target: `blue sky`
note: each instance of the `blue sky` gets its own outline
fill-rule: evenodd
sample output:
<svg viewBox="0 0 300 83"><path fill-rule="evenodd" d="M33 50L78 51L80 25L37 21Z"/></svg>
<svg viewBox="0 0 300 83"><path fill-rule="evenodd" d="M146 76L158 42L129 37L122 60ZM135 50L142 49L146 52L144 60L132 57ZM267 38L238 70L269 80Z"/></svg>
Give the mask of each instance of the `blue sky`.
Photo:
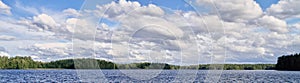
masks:
<svg viewBox="0 0 300 83"><path fill-rule="evenodd" d="M273 4L277 4L279 0L255 0L258 4L259 2L259 4L264 11L268 8Z"/></svg>
<svg viewBox="0 0 300 83"><path fill-rule="evenodd" d="M62 10L68 8L80 9L81 5L83 4L84 0L78 0L70 2L72 1L70 0L53 0L49 1L43 0L37 0L33 1L29 0L3 0L3 2L7 4L12 6L16 4L16 2L20 2L24 4L25 6L42 7L46 7L52 9ZM159 0L128 0L131 1L139 1L142 5L146 5L150 3L153 3L159 5L176 9L178 7L184 6L185 5L185 1L183 0L163 0L165 1ZM279 3L277 2L280 0L255 0L256 2L260 4L260 5L263 9L264 10L269 7L273 4Z"/></svg>
<svg viewBox="0 0 300 83"><path fill-rule="evenodd" d="M45 8L49 10L56 11L61 11L68 8L72 8L78 10L81 8L85 0L80 0L72 1L72 2L69 0L53 0L49 1L43 0L37 0L33 1L29 0L4 0L2 1L13 8L12 13L16 15L15 16L16 18L23 17L27 17L34 16L34 14L30 13L27 12L15 6L18 4L25 7L32 8L37 8L37 12L41 12L41 9L38 9L39 8ZM146 6L151 3L152 4L158 5L158 6L166 8L169 8L173 10L192 11L193 11L193 8L189 5L187 5L187 1L190 1L188 0L128 0L131 1L138 1L141 5L145 5ZM260 6L264 12L268 8L273 4L277 4L279 0L255 0ZM300 19L286 19L286 20L289 24L293 24L299 22L300 20ZM102 1L101 2L110 3L109 1L114 1L112 0L105 0L108 2ZM106 20L105 20L106 22L111 23L113 23ZM100 3L100 2L96 2L96 3ZM113 24L115 24L114 22Z"/></svg>
<svg viewBox="0 0 300 83"><path fill-rule="evenodd" d="M15 5L18 3L23 6L27 7L40 8L46 8L50 10L59 11L61 11L68 8L72 8L78 10L80 9L84 2L84 0L78 0L74 1L68 0L49 0L51 1L43 0L37 0L33 1L29 0L4 0L2 1L13 8L12 13L16 14L20 16L29 16L31 15L17 8ZM176 10L177 9L187 11L192 10L194 9L190 6L185 6L188 4L185 2L189 0L183 1L185 0L128 0L131 1L138 1L143 5L147 5L151 3L163 7L165 7ZM254 0L261 6L264 11L272 5L278 3L279 0ZM109 1L113 1L111 0L106 0Z"/></svg>
<svg viewBox="0 0 300 83"><path fill-rule="evenodd" d="M34 0L36 1L29 0L3 0L3 2L10 6L11 6L12 10L11 12L17 16L23 17L32 16L34 15L32 14L31 14L17 7L17 4L23 7L28 9L29 8L37 8L37 9L40 13L42 11L39 8L45 8L49 10L57 11L61 11L68 8L72 8L78 10L79 10L84 1L85 0L78 0L70 2L72 1L70 0L49 0L51 1L43 0Z"/></svg>
<svg viewBox="0 0 300 83"><path fill-rule="evenodd" d="M240 1L222 0L191 0L195 9L183 0L123 0L110 2L115 0L97 0L93 1L77 0L52 0L48 1L44 0L0 0L5 5L1 5L0 18L0 54L10 56L33 56L35 60L48 61L65 58L76 57L86 57L79 54L72 53L73 40L78 39L78 43L87 44L77 48L85 51L83 55L91 54L91 49L95 49L97 58L113 61L125 61L133 59L133 61L147 61L146 55L149 51L158 55L165 55L163 53L171 57L167 57L168 63L175 64L181 59L175 56L182 52L186 60L186 64L195 64L198 60L197 55L201 55L204 62L200 63L208 63L205 58L209 58L213 57L217 60L226 58L227 63L275 63L278 56L293 53L300 50L300 37L299 33L300 25L300 12L297 7L297 1L280 0L244 0ZM73 38L74 29L80 29L81 33L76 33L81 36L77 38ZM128 53L123 51L128 51L126 47L131 47L138 50ZM130 35L142 35L127 41ZM221 56L225 49L227 51L228 57ZM130 58L123 58L127 54L132 54ZM194 43L191 37L195 37L198 41ZM95 40L84 40L91 37L95 37ZM180 39L174 41L174 34ZM208 10L218 8L218 12ZM205 5L210 3L214 1L215 5ZM100 17L103 18L102 22L98 23ZM199 15L195 10L201 11ZM97 31L92 27L98 27ZM223 44L227 38L227 44ZM96 32L96 36L91 34ZM162 56L153 56L157 58ZM150 3L155 5L149 6ZM131 9L138 9L133 11ZM90 46L97 45L93 47ZM20 50L16 52L13 51Z"/></svg>

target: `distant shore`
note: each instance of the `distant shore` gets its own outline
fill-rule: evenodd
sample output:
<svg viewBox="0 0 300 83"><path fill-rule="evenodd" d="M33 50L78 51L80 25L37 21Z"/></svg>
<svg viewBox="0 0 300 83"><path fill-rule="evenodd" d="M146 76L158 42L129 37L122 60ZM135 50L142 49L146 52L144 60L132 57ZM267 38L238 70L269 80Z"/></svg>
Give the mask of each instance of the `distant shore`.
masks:
<svg viewBox="0 0 300 83"><path fill-rule="evenodd" d="M103 60L87 58L75 59L68 59L46 62L35 61L30 57L20 57L18 56L14 57L10 57L0 56L0 69L34 69L38 70L45 69L49 70L50 69L161 69L172 70L183 69L204 70L274 70L275 68L275 64L204 64L194 65L184 66L174 65L163 63L146 63L148 62L140 63L120 64L118 64L111 62Z"/></svg>

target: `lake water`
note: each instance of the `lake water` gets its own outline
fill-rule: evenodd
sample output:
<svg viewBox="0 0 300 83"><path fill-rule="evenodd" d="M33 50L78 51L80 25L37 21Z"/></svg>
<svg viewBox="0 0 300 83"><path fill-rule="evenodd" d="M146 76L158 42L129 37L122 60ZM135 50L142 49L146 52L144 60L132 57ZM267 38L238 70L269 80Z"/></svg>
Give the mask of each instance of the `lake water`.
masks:
<svg viewBox="0 0 300 83"><path fill-rule="evenodd" d="M139 82L144 83L153 82L157 83L166 82L182 82L186 83L192 82L196 83L209 82L232 82L236 83L245 82L268 82L266 83L273 82L271 83L285 82L300 83L300 72L296 71L284 71L262 70L226 70L222 71L196 70L0 70L0 82L58 82L105 82L118 83Z"/></svg>

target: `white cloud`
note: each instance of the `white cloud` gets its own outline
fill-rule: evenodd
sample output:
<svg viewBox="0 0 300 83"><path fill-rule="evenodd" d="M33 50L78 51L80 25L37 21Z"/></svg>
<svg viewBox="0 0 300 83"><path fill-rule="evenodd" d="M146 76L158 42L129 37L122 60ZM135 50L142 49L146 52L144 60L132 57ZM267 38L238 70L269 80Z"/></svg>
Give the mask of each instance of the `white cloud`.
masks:
<svg viewBox="0 0 300 83"><path fill-rule="evenodd" d="M258 19L258 24L263 27L270 29L271 31L280 32L278 33L283 33L288 32L287 25L288 24L284 21L277 18L273 16L270 16L267 15L263 16L264 17Z"/></svg>
<svg viewBox="0 0 300 83"><path fill-rule="evenodd" d="M11 8L9 6L2 2L2 0L0 0L0 14L12 15L11 14Z"/></svg>
<svg viewBox="0 0 300 83"><path fill-rule="evenodd" d="M109 3L111 4L101 5L102 6L97 5L97 10L95 11L97 15L101 17L114 18L119 18L123 16L124 15L129 15L127 14L136 15L143 15L156 16L160 16L164 15L164 11L159 7L155 6L157 5L150 4L147 6L141 6L141 4L137 2L133 1L134 2L124 0L120 0L119 3L113 2ZM106 15L103 15L104 14Z"/></svg>
<svg viewBox="0 0 300 83"><path fill-rule="evenodd" d="M53 18L50 16L46 14L41 14L37 16L32 17L34 18L33 19L34 22L44 24L43 28L44 26L44 29L53 28L56 26L57 26L57 25Z"/></svg>
<svg viewBox="0 0 300 83"><path fill-rule="evenodd" d="M6 40L7 41L14 40L16 38L14 36L4 35L0 35L0 40Z"/></svg>
<svg viewBox="0 0 300 83"><path fill-rule="evenodd" d="M256 40L249 39L245 40L244 38L244 40L232 38L228 38L229 42L228 40L227 47L229 49L226 49L232 51L230 52L235 52L244 53L246 55L253 54L260 55L264 55L266 51L267 50L263 47L261 46L265 44L266 44L263 39L257 41L261 44L257 45L253 45L258 43L256 41Z"/></svg>
<svg viewBox="0 0 300 83"><path fill-rule="evenodd" d="M46 58L50 57L49 58L57 59L55 58L69 57L72 52L71 49L71 43L64 43L54 42L51 42L47 43L36 43L29 46L20 48L20 50L24 50L31 53L30 55L37 55L41 58L40 59Z"/></svg>
<svg viewBox="0 0 300 83"><path fill-rule="evenodd" d="M165 15L164 11L159 7L155 6L157 5L150 4L147 6L141 6L138 2L134 2L122 0L117 3L113 2L105 5L97 6L98 10L95 10L96 15L102 17L102 16L109 20L116 21L121 23L121 26L117 27L114 32L116 32L116 34L129 35L134 35L134 33L138 33L136 31L142 30L142 32L148 32L143 34L152 34L154 33L157 34L161 36L169 37L173 37L173 35L169 33L176 33L177 36L180 37L184 34L183 33L178 27L175 23L171 22L166 19L160 17ZM142 33L139 34L142 35Z"/></svg>
<svg viewBox="0 0 300 83"><path fill-rule="evenodd" d="M222 1L216 0L198 0L195 2L199 3L196 5L202 5L209 6L209 9L210 7L212 13L218 13L220 14L222 19L226 21L235 22L243 22L258 18L259 17L263 14L263 12L259 5L253 0L220 0Z"/></svg>
<svg viewBox="0 0 300 83"><path fill-rule="evenodd" d="M12 15L11 14L11 8L2 2L2 0L0 0L0 11L1 9L0 14Z"/></svg>
<svg viewBox="0 0 300 83"><path fill-rule="evenodd" d="M227 22L221 19L216 15L207 15L199 16L196 14L194 14L184 13L184 15L187 21L191 23L191 26L196 27L192 29L197 32L195 33L200 32L206 32L219 33L223 33L224 31L229 32L235 32L245 29L249 28L250 26L244 23L234 22ZM186 15L187 14L189 15Z"/></svg>
<svg viewBox="0 0 300 83"><path fill-rule="evenodd" d="M63 37L70 36L72 35L69 33L73 33L74 31L74 27L77 22L76 23L77 19L78 18L74 18L72 14L66 14L63 12L57 12L53 14L53 11L52 13L46 14L40 14L32 17L26 18L24 18L18 21L18 24L27 26L29 28L34 30L35 31L39 32L43 32L47 31L52 32L56 34L62 34L59 36L65 36ZM79 22L77 23L81 24L83 23L79 23ZM71 16L73 17L68 17Z"/></svg>
<svg viewBox="0 0 300 83"><path fill-rule="evenodd" d="M297 24L292 24L291 27L295 28L300 29L300 23L295 23Z"/></svg>
<svg viewBox="0 0 300 83"><path fill-rule="evenodd" d="M274 16L281 19L293 18L295 17L300 18L300 10L298 9L299 7L300 1L298 0L281 0L277 3L279 4L275 4L271 5L271 7L267 9L267 14Z"/></svg>
<svg viewBox="0 0 300 83"><path fill-rule="evenodd" d="M10 55L8 53L4 52L0 52L0 56L5 56L9 57Z"/></svg>
<svg viewBox="0 0 300 83"><path fill-rule="evenodd" d="M172 54L174 55L168 58L168 63L172 62L175 64L179 64L181 52L182 50L183 58L188 59L188 57L197 57L197 46L192 36L189 35L192 33L185 33L190 32L190 28L185 27L187 23L182 20L176 21L172 19L172 17L181 18L179 14L174 14L170 15L165 13L162 9L155 5L151 4L147 6L141 6L140 3L128 1L123 0L118 3L112 2L112 3L100 6L96 6L99 8L94 12L99 16L103 16L107 19L121 23L120 26L116 26L115 28L111 29L113 33L111 37L112 43L112 51L107 51L107 54L115 57L117 62L128 62L128 59L134 61L132 62L139 61L153 61L151 60L146 60L149 59L149 53L151 53L151 57L161 57L166 55L165 50L173 51L168 55ZM182 62L189 63L197 63L197 58L192 58L195 60L186 60ZM105 24L102 28L108 27ZM111 35L105 35L109 37ZM156 60L161 60L160 58ZM134 8L134 11L131 9ZM98 32L102 33L103 31ZM106 11L106 13L103 12Z"/></svg>
<svg viewBox="0 0 300 83"><path fill-rule="evenodd" d="M70 8L63 10L63 13L67 14L65 15L76 16L74 17L79 16L80 16L80 14L77 10Z"/></svg>
<svg viewBox="0 0 300 83"><path fill-rule="evenodd" d="M71 19L67 19L66 22L66 27L69 32L74 32L74 28L76 24L79 19L75 18L69 18Z"/></svg>
<svg viewBox="0 0 300 83"><path fill-rule="evenodd" d="M61 26L62 24L55 21L53 17L48 15L49 14L41 14L39 15L38 15L28 18L25 19L25 18L22 19L17 21L17 24L21 25L25 26L24 25L29 28L38 32L44 31L48 31L59 32L64 30L67 28L60 28L63 26ZM60 20L64 20L66 19L62 19Z"/></svg>
<svg viewBox="0 0 300 83"><path fill-rule="evenodd" d="M61 43L48 43L44 44L36 44L33 46L41 48L42 49L56 48L64 48L69 44Z"/></svg>

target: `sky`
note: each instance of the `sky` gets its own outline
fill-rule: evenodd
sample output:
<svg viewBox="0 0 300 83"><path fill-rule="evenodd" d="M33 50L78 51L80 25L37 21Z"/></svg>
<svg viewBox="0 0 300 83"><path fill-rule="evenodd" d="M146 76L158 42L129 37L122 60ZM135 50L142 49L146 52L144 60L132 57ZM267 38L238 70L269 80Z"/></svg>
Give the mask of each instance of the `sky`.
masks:
<svg viewBox="0 0 300 83"><path fill-rule="evenodd" d="M41 0L32 1L26 0L0 0L0 55L12 57L17 56L30 56L35 60L47 62L55 60L73 58L94 58L112 61L118 63L151 62L155 62L184 65L191 64L230 63L241 64L276 63L278 57L284 55L300 52L300 12L297 8L300 2L296 0L99 0L78 0L74 1L66 0L53 0L49 1Z"/></svg>

